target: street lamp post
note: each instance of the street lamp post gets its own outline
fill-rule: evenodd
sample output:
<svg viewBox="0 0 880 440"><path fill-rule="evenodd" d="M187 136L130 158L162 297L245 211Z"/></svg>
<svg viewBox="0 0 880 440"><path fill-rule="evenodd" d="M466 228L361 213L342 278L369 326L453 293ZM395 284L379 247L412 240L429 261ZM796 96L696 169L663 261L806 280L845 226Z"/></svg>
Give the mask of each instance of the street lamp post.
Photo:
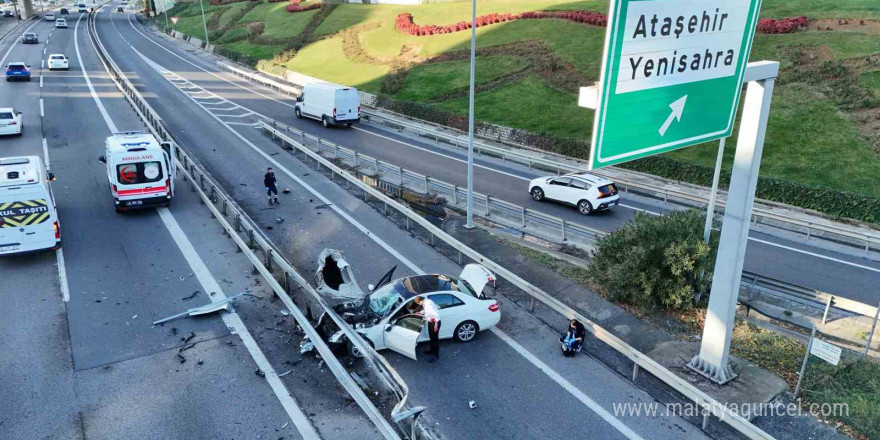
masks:
<svg viewBox="0 0 880 440"><path fill-rule="evenodd" d="M205 38L206 47L210 44L208 34L204 9L203 4L203 0L199 0L200 5L203 18L203 24L204 28Z"/></svg>
<svg viewBox="0 0 880 440"><path fill-rule="evenodd" d="M473 219L473 185L474 125L475 65L475 39L476 17L476 0L472 0L471 46L470 49L470 70L469 93L468 143L467 180L467 197L466 220L465 228L469 229L474 228Z"/></svg>

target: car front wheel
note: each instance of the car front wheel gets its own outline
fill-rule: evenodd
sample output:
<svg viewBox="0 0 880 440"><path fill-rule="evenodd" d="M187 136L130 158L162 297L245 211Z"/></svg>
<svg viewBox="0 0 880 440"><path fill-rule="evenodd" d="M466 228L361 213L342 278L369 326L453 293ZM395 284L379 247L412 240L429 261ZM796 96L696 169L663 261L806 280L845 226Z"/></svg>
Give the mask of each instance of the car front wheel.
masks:
<svg viewBox="0 0 880 440"><path fill-rule="evenodd" d="M542 189L538 187L536 187L531 190L531 197L536 201L542 201L544 198L544 193Z"/></svg>
<svg viewBox="0 0 880 440"><path fill-rule="evenodd" d="M584 215L590 215L593 209L589 201L585 200L580 200L582 201L579 201L577 206L580 213Z"/></svg>
<svg viewBox="0 0 880 440"><path fill-rule="evenodd" d="M471 321L466 321L459 324L456 328L454 332L454 337L456 341L464 343L469 342L473 339L478 331L478 326L475 322Z"/></svg>
<svg viewBox="0 0 880 440"><path fill-rule="evenodd" d="M359 348L353 343L349 340L347 341L348 349L350 355L355 358L364 358L364 352L363 354ZM370 339L364 337L364 339L371 348L374 348L374 345Z"/></svg>
<svg viewBox="0 0 880 440"><path fill-rule="evenodd" d="M302 117L301 110L298 108L296 108L295 111L295 115L297 119L301 119Z"/></svg>

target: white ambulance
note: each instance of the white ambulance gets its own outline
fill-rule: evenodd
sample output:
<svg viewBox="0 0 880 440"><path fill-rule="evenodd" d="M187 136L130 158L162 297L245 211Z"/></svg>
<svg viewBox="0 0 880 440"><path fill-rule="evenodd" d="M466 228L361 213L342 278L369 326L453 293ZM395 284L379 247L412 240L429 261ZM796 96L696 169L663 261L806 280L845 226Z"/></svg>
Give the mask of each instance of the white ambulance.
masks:
<svg viewBox="0 0 880 440"><path fill-rule="evenodd" d="M54 250L61 247L60 228L53 195L49 183L54 177L44 166L40 157L36 156L12 157L0 158L0 255L24 253L43 250Z"/></svg>
<svg viewBox="0 0 880 440"><path fill-rule="evenodd" d="M116 133L106 139L105 146L105 155L100 156L99 160L106 165L108 180L117 213L135 209L159 206L169 206L174 193L174 179L176 171L172 143L160 143L150 134L132 131L128 132Z"/></svg>

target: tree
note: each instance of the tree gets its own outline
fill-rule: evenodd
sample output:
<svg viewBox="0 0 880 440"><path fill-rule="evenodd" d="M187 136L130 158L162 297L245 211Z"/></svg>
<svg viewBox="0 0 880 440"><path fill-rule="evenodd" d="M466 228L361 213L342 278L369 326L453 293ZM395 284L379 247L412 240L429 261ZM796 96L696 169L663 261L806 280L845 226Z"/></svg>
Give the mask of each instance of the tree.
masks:
<svg viewBox="0 0 880 440"><path fill-rule="evenodd" d="M717 249L717 234L713 234L709 244L705 244L702 239L704 219L700 212L693 210L674 211L665 216L656 216L645 213L637 213L632 221L597 242L588 271L591 281L596 289L612 301L633 304L649 308L692 308L698 294L706 291L710 283Z"/></svg>

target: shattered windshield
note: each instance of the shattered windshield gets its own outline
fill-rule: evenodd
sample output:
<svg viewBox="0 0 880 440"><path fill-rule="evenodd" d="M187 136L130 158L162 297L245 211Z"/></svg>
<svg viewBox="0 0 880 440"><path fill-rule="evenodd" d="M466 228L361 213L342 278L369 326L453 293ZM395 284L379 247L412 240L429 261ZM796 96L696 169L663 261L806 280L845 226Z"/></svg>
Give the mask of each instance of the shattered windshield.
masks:
<svg viewBox="0 0 880 440"><path fill-rule="evenodd" d="M371 294L369 298L369 307L371 311L381 316L385 315L399 304L417 295L443 291L458 291L475 297L473 290L466 282L443 275L422 275L409 277L394 281L381 287Z"/></svg>

